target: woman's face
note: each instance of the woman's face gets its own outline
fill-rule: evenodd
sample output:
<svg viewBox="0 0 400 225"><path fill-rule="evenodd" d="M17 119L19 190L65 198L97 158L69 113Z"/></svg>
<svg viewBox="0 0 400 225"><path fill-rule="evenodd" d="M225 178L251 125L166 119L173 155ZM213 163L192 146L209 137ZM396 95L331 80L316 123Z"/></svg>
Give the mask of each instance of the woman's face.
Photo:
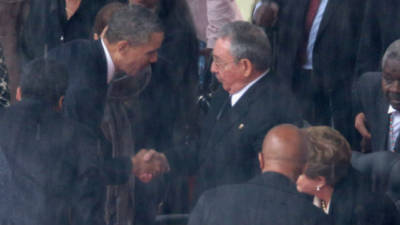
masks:
<svg viewBox="0 0 400 225"><path fill-rule="evenodd" d="M140 4L146 7L147 8L152 9L156 8L156 7L158 4L160 0L129 0L130 3L132 4L132 3L136 4Z"/></svg>
<svg viewBox="0 0 400 225"><path fill-rule="evenodd" d="M321 180L317 178L316 179L312 179L308 177L304 174L301 174L298 178L296 183L297 185L297 190L300 192L305 193L311 195L315 195L315 194L317 191L317 186L322 187L321 184Z"/></svg>

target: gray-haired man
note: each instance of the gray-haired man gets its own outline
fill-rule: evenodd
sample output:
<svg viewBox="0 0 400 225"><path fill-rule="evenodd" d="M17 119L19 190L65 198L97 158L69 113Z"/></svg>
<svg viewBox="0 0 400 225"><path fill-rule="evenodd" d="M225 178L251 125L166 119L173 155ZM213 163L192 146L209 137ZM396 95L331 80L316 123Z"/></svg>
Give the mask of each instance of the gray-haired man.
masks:
<svg viewBox="0 0 400 225"><path fill-rule="evenodd" d="M299 114L289 92L275 81L275 77L269 70L271 59L271 51L268 38L261 29L246 22L233 22L223 27L220 32L213 51L213 61L211 69L224 88L217 91L212 100L210 110L203 124L200 140L192 150L166 152L173 170L180 171L187 169L193 174L197 174L196 197L205 190L226 184L240 183L246 181L259 173L257 154L261 147L262 141L268 130L280 123L293 123L300 121Z"/></svg>

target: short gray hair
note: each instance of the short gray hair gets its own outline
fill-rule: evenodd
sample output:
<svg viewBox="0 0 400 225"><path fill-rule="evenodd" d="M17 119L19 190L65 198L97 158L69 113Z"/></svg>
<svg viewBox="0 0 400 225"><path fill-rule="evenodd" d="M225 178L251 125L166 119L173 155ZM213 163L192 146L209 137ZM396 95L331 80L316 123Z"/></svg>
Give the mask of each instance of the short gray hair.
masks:
<svg viewBox="0 0 400 225"><path fill-rule="evenodd" d="M267 70L270 66L272 60L270 43L268 37L262 29L258 27L247 22L241 21L237 21L225 25L221 29L218 35L218 38L229 38L231 43L230 51L237 63L241 59L248 59L254 66L257 71L263 71Z"/></svg>
<svg viewBox="0 0 400 225"><path fill-rule="evenodd" d="M119 10L114 13L110 20L108 24L108 29L105 36L110 43L114 43L119 41L124 40L128 41L131 45L139 45L147 43L150 39L152 33L163 32L162 26L157 16L150 10L142 6L138 5L130 5Z"/></svg>
<svg viewBox="0 0 400 225"><path fill-rule="evenodd" d="M382 68L383 68L387 61L388 60L394 60L400 62L400 39L391 43L390 45L385 52L383 57L382 60L381 64Z"/></svg>

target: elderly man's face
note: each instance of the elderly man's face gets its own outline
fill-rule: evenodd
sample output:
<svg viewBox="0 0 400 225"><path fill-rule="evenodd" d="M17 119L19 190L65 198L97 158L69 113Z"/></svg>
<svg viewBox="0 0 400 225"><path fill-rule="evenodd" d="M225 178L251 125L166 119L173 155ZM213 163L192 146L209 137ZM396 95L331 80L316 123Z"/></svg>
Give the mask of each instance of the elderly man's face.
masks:
<svg viewBox="0 0 400 225"><path fill-rule="evenodd" d="M222 85L224 89L231 94L234 94L246 85L245 77L243 75L243 70L240 64L240 62L236 62L234 58L230 52L231 41L227 38L220 38L216 41L213 53L213 60L211 68L211 72L215 74L217 78Z"/></svg>
<svg viewBox="0 0 400 225"><path fill-rule="evenodd" d="M129 46L124 49L119 50L119 58L115 63L118 71L123 72L130 76L133 76L139 73L138 72L142 70L150 64L156 62L158 58L158 54L157 52L161 45L164 37L163 33L153 33L150 38L149 42L141 45L135 46Z"/></svg>
<svg viewBox="0 0 400 225"><path fill-rule="evenodd" d="M393 108L400 111L400 62L396 60L388 59L383 67L382 76L382 89L386 97Z"/></svg>

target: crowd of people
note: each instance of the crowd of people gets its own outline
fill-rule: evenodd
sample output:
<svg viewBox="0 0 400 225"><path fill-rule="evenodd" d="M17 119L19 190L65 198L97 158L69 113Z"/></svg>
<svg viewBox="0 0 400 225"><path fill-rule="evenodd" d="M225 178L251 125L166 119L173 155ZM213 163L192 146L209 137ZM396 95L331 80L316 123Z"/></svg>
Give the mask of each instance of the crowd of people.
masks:
<svg viewBox="0 0 400 225"><path fill-rule="evenodd" d="M400 37L390 24L396 16L397 3L390 0L295 0L258 0L253 5L251 22L244 21L234 0L203 0L205 12L193 11L193 0L0 0L0 12L8 10L0 24L6 24L5 16L11 21L3 29L14 31L4 39L0 28L0 194L0 225L118 225L185 224L194 225L253 224L284 224L391 225L400 224L400 58Z"/></svg>

